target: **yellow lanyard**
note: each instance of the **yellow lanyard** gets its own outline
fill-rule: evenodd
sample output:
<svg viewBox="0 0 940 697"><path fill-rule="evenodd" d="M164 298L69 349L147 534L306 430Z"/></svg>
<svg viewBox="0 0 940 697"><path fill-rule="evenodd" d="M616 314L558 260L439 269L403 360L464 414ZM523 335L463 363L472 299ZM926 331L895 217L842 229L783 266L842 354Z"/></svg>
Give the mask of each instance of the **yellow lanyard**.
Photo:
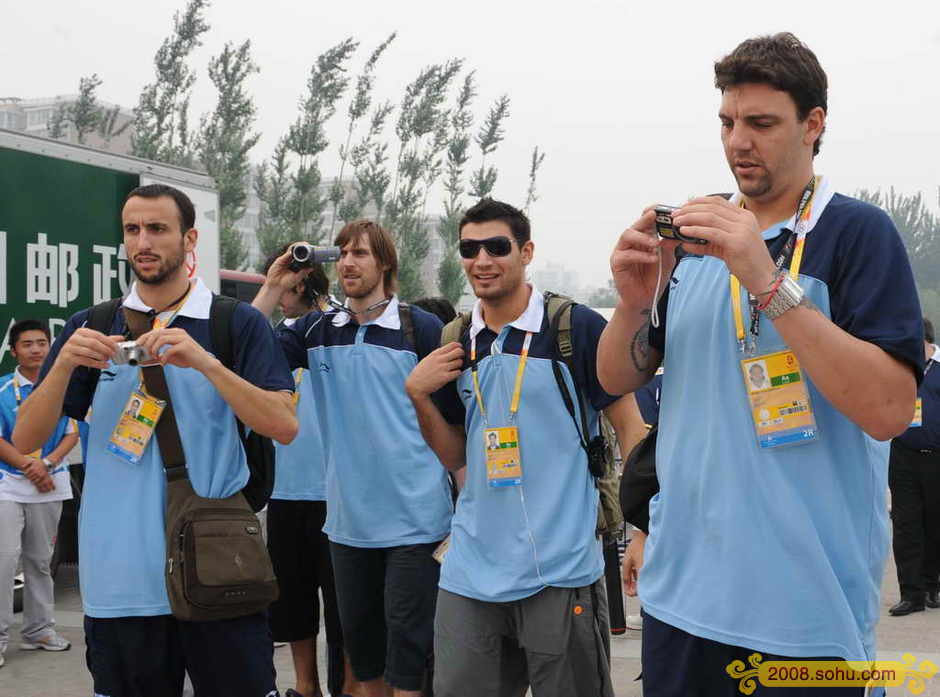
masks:
<svg viewBox="0 0 940 697"><path fill-rule="evenodd" d="M795 227L797 236L793 252L789 273L792 280L798 281L799 273L801 265L808 223L812 213L812 204L820 179L816 176L804 194L804 199L797 213L797 219ZM745 338L745 329L741 298L741 286L739 281L733 274L729 274L731 299L736 331L736 337L740 346L744 346ZM743 197L739 205L744 208Z"/></svg>
<svg viewBox="0 0 940 697"><path fill-rule="evenodd" d="M513 394L510 407L510 422L518 411L524 374L532 336L532 332L526 332L520 357L516 375ZM476 335L471 340L471 371L477 402L484 420L487 421L482 395L479 384L476 356Z"/></svg>

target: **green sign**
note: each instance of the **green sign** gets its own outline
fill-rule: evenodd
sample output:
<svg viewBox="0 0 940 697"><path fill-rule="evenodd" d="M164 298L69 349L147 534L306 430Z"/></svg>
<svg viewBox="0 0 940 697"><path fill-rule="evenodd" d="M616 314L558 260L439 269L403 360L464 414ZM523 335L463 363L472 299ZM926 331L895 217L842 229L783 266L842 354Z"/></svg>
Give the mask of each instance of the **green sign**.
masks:
<svg viewBox="0 0 940 697"><path fill-rule="evenodd" d="M121 293L127 288L130 271L124 253L120 223L120 212L125 196L138 184L138 176L40 155L0 147L0 336L0 372L12 371L14 363L9 353L9 329L16 320L31 318L47 321L54 336L74 312Z"/></svg>

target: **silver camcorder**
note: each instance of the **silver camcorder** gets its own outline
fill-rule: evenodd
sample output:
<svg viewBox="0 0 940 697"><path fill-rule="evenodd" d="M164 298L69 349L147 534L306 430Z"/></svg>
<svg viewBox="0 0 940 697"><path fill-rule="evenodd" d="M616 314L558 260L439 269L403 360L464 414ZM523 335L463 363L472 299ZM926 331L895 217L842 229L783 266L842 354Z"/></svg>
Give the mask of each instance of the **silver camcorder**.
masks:
<svg viewBox="0 0 940 697"><path fill-rule="evenodd" d="M292 248L292 259L288 267L290 271L295 272L308 267L318 264L333 262L340 258L340 248L333 246L325 247L315 246L304 243L297 243Z"/></svg>
<svg viewBox="0 0 940 697"><path fill-rule="evenodd" d="M145 348L140 346L134 341L125 341L118 344L118 349L112 360L114 364L119 365L128 364L126 365L135 366L153 361L153 357Z"/></svg>

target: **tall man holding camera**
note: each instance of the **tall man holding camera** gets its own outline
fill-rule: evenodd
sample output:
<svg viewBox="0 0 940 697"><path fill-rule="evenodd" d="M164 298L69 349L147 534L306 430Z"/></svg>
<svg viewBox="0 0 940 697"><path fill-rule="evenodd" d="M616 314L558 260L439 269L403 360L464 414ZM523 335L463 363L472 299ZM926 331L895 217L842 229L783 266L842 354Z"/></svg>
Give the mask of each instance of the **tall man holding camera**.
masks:
<svg viewBox="0 0 940 697"><path fill-rule="evenodd" d="M570 308L571 363L561 361L555 323L546 298L524 278L535 251L526 214L505 203L485 198L466 212L460 224L460 255L477 301L458 341L446 344L419 363L407 381L407 391L417 411L422 432L444 465L453 470L466 466L466 482L458 501L450 546L443 563L435 627L436 697L517 696L531 686L534 697L613 695L609 671L609 629L601 542L596 535L598 493L584 444L597 444L599 412L604 411L617 432L622 451L627 453L631 398L619 399L603 391L596 378L596 348L605 320L582 304ZM564 380L572 411L567 408L558 380Z"/></svg>
<svg viewBox="0 0 940 697"><path fill-rule="evenodd" d="M331 312L309 314L278 333L292 369L303 368L309 371L310 387L301 397L315 400L326 456L327 518L323 529L329 537L345 648L364 697L385 697L386 684L396 697L417 696L426 680L433 648L433 621L439 569L431 554L449 532L452 506L447 475L420 435L416 416L403 388L406 378L418 361L437 347L442 322L426 311L400 303L396 294L398 261L391 233L372 221L360 220L347 224L333 241L341 250L335 269L348 304ZM310 269L290 270L291 251L273 263L253 304L269 315L283 293L301 281Z"/></svg>
<svg viewBox="0 0 940 697"><path fill-rule="evenodd" d="M265 612L216 621L180 621L172 617L164 574L167 561L165 526L167 480L160 451L151 436L136 463L117 455L112 442L131 399L142 396L141 368L114 363L127 328L123 311L116 312L108 335L87 327L90 309L70 317L43 366L39 384L21 407L13 442L22 453L33 451L48 438L62 414L80 419L93 405L79 535L81 592L85 611L86 655L96 694L111 697L171 697L182 693L184 671L189 673L197 694L267 697L276 694L273 648ZM237 304L230 321L236 368L229 370L212 354L219 349L211 345L210 317L213 295L200 279L190 282L184 261L197 245L194 205L183 192L165 185L147 185L129 192L122 213L123 240L136 280L121 306L150 316L153 329L137 338L137 344L162 364L193 490L202 497L223 498L239 493L250 476L235 416L248 428L286 444L298 431L292 401L293 383L278 342L264 317L245 303Z"/></svg>
<svg viewBox="0 0 940 697"><path fill-rule="evenodd" d="M715 82L722 94L719 116L723 147L739 191L729 200L716 196L694 199L672 213L672 229L704 243L681 242L688 255L675 265L676 241L656 237L655 211L649 208L619 239L610 261L620 301L598 347L598 375L608 391L633 391L648 381L665 358L656 467L662 491L652 498L650 531L638 587L644 610L643 672L645 697L733 694L738 687L725 668L757 651L769 657L875 659L874 630L879 617L879 590L888 549L887 462L870 438L887 441L909 425L924 358L919 304L906 252L893 224L883 211L838 193L827 179L814 176L813 163L825 127L828 81L814 54L790 33L747 40L715 65ZM759 390L747 381L749 367L759 360L768 368L770 387ZM863 688L826 689L825 694L863 695ZM772 694L811 694L777 686Z"/></svg>

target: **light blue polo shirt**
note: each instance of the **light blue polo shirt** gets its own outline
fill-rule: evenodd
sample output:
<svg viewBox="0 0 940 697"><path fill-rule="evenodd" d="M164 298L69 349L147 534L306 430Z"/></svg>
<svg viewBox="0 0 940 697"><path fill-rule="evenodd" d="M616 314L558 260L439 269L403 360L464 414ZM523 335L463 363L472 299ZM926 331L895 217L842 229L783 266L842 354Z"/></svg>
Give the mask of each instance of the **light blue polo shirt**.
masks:
<svg viewBox="0 0 940 697"><path fill-rule="evenodd" d="M327 520L323 529L331 541L353 547L381 548L441 541L450 531L452 502L446 470L422 437L412 403L404 390L405 381L419 360L438 347L442 324L436 317L416 307L411 308L416 347L408 344L401 329L398 300L396 296L376 320L359 326L346 312L310 313L278 334L292 368L309 368L310 386L326 443Z"/></svg>
<svg viewBox="0 0 940 697"><path fill-rule="evenodd" d="M460 377L433 396L446 421L466 428L466 483L458 499L450 547L442 567L440 587L455 594L490 602L507 602L529 597L550 586L572 588L587 586L601 578L604 566L601 543L596 534L598 493L572 417L566 409L552 369L551 357L557 353L557 343L549 332L542 294L533 286L527 310L497 334L485 326L478 301L473 310L471 326L460 339L465 351L465 364ZM476 337L480 388L491 427L506 426L525 333L533 332L516 421L519 431L523 483L517 486L492 487L487 483L484 448L485 421L475 398L469 360L471 337ZM560 367L572 398L577 384L585 403L591 436L598 434L598 412L617 400L603 391L596 377L596 346L605 324L603 317L583 305L572 308L573 376L563 362Z"/></svg>
<svg viewBox="0 0 940 697"><path fill-rule="evenodd" d="M729 272L723 261L713 257L685 257L679 263L662 304L664 331L651 330L650 343L665 353L656 461L661 490L650 503L650 531L638 587L644 610L661 621L699 637L777 655L799 657L875 658L875 626L879 618L879 593L889 541L886 450L831 405L806 375L819 432L816 442L767 450L759 450L744 387L729 291ZM831 192L815 205L798 281L809 299L835 324L853 336L871 342L919 371L923 360L921 313L907 254L893 225L883 210ZM786 348L771 321L762 317L758 348L760 355ZM792 220L763 231L774 259L782 247Z"/></svg>
<svg viewBox="0 0 940 697"><path fill-rule="evenodd" d="M25 503L38 503L67 500L72 498L72 492L69 471L69 463L67 455L51 473L55 489L41 494L20 469L0 459L0 499ZM20 404L27 399L33 388L33 383L27 379L17 370L0 378L0 437L10 443L16 420L16 415ZM75 421L63 416L57 424L52 436L41 449L42 456L46 457L58 447L65 435L76 431L77 427Z"/></svg>
<svg viewBox="0 0 940 697"><path fill-rule="evenodd" d="M275 482L271 498L276 500L309 501L324 501L326 497L325 475L327 442L322 435L318 410L328 408L328 403L318 403L314 397L308 370L304 368L295 368L294 373L295 382L296 414L299 425L298 434L290 444L285 445L275 442L276 463ZM297 320L285 320L282 327L292 327Z"/></svg>
<svg viewBox="0 0 940 697"><path fill-rule="evenodd" d="M139 463L133 466L107 450L108 440L133 390L141 384L139 368L113 364L96 378L96 371L80 368L74 372L65 397L64 413L74 418L92 408L85 479L79 520L80 582L85 614L97 618L164 615L171 613L164 580L166 479L155 435L149 442ZM248 480L248 471L233 412L210 381L198 370L168 366L163 369L171 396L191 482L198 495L221 499L239 491ZM293 383L281 349L266 318L248 304L238 303L232 321L236 373L250 383L267 390L293 390ZM200 345L212 351L208 317L213 293L199 280L170 326L186 330ZM62 346L76 329L85 325L89 310L83 310L69 319L45 362L40 378L49 370ZM124 305L142 311L148 311L133 285ZM118 311L110 334L124 334L125 327L123 313Z"/></svg>

